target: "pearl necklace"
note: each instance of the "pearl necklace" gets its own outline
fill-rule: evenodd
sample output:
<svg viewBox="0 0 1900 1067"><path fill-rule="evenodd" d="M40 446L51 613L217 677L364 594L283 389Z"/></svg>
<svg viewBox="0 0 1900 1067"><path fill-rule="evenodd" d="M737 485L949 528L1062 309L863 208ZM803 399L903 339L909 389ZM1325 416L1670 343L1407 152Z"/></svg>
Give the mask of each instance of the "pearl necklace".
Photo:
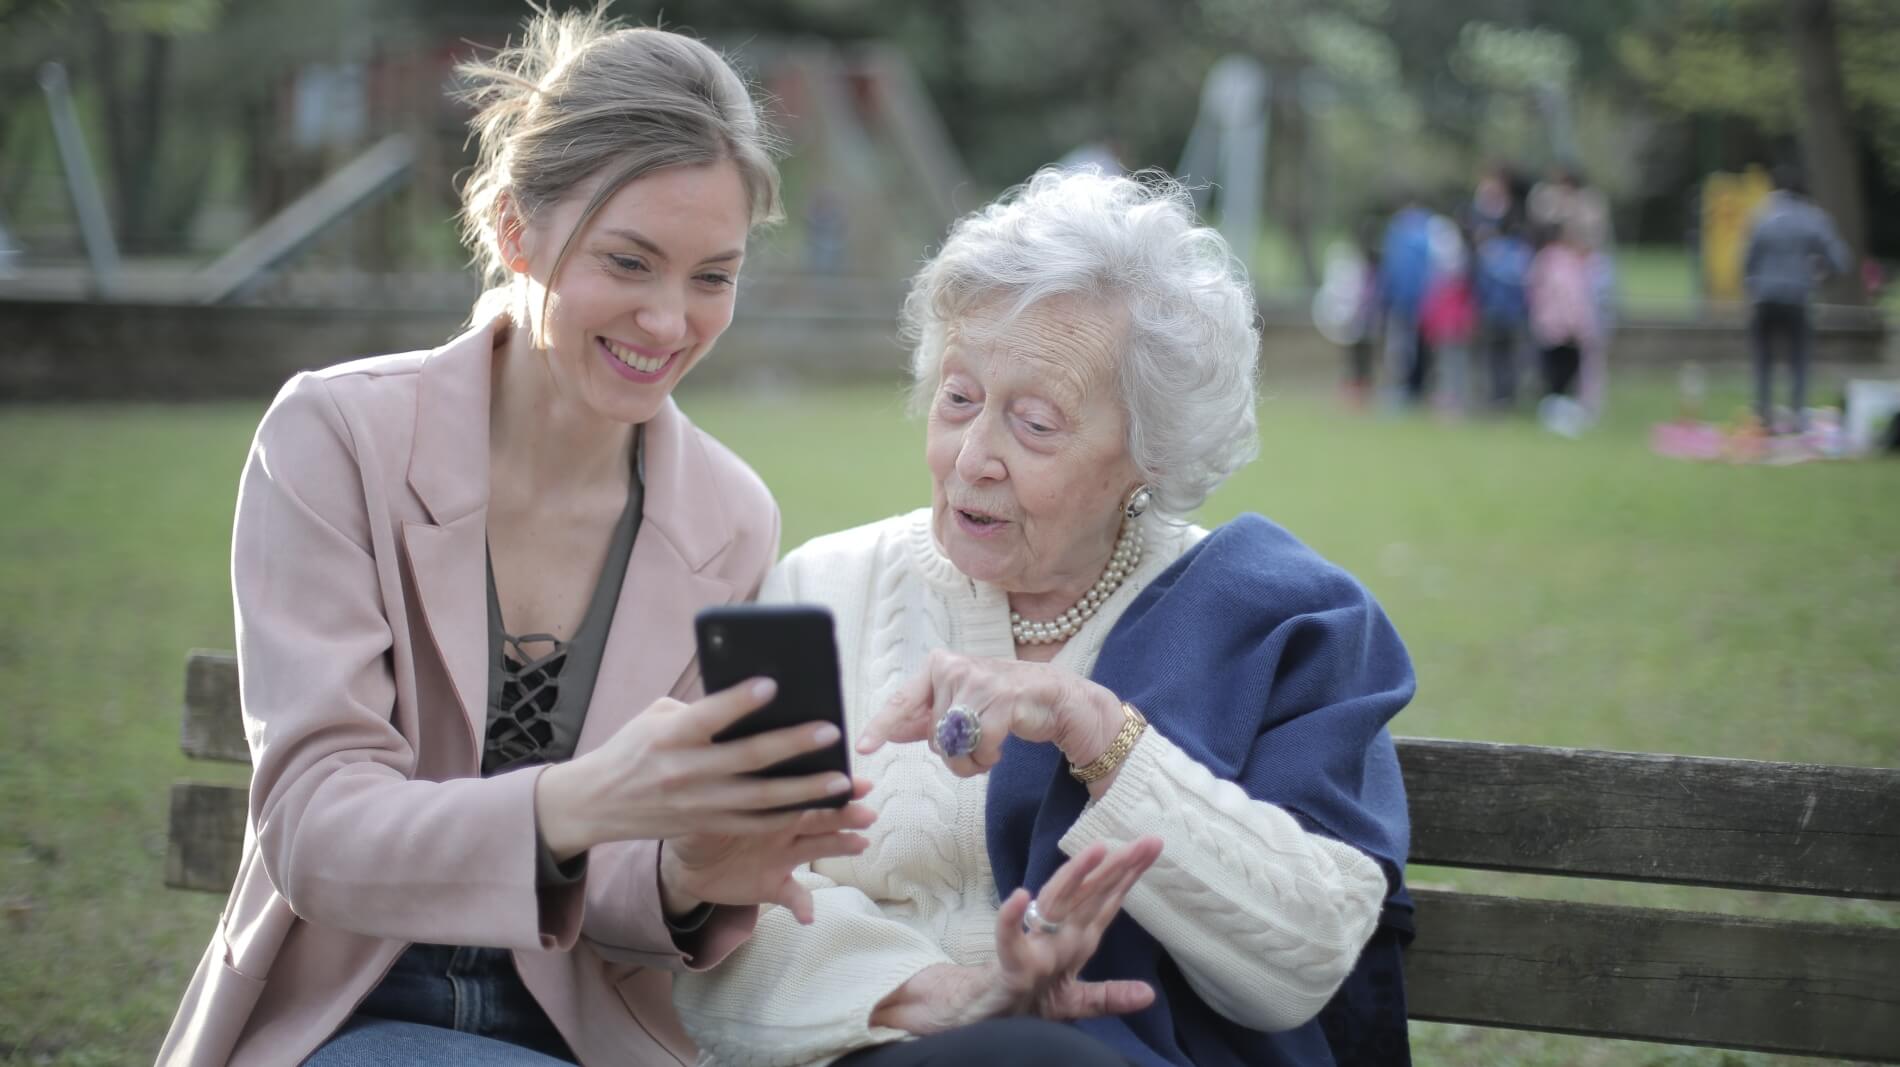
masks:
<svg viewBox="0 0 1900 1067"><path fill-rule="evenodd" d="M1054 619L1046 622L1029 621L1013 610L1009 616L1012 635L1017 644L1030 645L1050 644L1066 640L1077 632L1085 622L1091 618L1139 564L1143 549L1143 539L1137 523L1131 519L1124 524L1113 554L1102 576L1076 604Z"/></svg>

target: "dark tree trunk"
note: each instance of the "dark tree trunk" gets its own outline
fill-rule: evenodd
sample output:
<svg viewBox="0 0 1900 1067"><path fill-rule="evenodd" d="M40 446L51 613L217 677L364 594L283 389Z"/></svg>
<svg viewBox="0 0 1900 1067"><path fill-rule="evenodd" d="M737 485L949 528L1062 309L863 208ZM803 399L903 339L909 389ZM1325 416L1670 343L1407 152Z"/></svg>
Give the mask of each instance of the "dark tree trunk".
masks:
<svg viewBox="0 0 1900 1067"><path fill-rule="evenodd" d="M161 179L159 163L166 115L166 95L172 52L172 38L149 32L143 35L137 87L131 96L120 103L126 115L123 126L129 136L127 170L122 177L129 180L134 193L125 201L126 211L122 225L129 240L151 243L161 236L153 231Z"/></svg>
<svg viewBox="0 0 1900 1067"><path fill-rule="evenodd" d="M1787 19L1801 83L1800 142L1808 183L1816 203L1831 215L1858 262L1867 252L1867 227L1861 172L1846 102L1833 0L1787 0ZM1857 272L1831 282L1828 291L1831 300L1857 304L1865 302Z"/></svg>
<svg viewBox="0 0 1900 1067"><path fill-rule="evenodd" d="M109 23L103 5L94 2L87 11L91 45L92 80L97 87L106 152L105 169L110 181L110 195L113 200L114 216L112 228L120 241L124 240L128 196L132 195L132 184L125 177L128 153L118 86L121 67L119 40Z"/></svg>
<svg viewBox="0 0 1900 1067"><path fill-rule="evenodd" d="M1288 238L1292 241L1306 288L1316 290L1322 281L1313 244L1313 139L1310 118L1301 95L1302 81L1298 67L1284 66L1275 69L1270 97L1271 135L1269 154L1270 201Z"/></svg>
<svg viewBox="0 0 1900 1067"><path fill-rule="evenodd" d="M0 218L12 217L18 214L13 209L40 166L43 138L37 131L0 119Z"/></svg>
<svg viewBox="0 0 1900 1067"><path fill-rule="evenodd" d="M131 38L112 27L103 4L93 3L86 12L91 39L92 79L99 92L115 232L122 245L134 248L149 244L153 236L150 232L159 181L158 160L163 138L166 93L172 52L171 38L147 31Z"/></svg>

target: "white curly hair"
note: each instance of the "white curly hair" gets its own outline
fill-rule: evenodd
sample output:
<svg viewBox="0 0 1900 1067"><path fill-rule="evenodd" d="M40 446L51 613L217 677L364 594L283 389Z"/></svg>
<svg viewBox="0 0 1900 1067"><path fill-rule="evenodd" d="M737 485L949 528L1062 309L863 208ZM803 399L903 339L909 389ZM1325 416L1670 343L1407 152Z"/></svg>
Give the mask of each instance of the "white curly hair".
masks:
<svg viewBox="0 0 1900 1067"><path fill-rule="evenodd" d="M986 207L956 222L943 247L916 275L903 307L901 324L912 347L913 407L924 411L936 391L947 337L960 318L980 307L987 313L1001 301L1004 322L1049 298L1068 297L1113 313L1122 334L1116 380L1127 416L1127 450L1155 493L1162 514L1183 517L1258 452L1255 400L1259 338L1252 292L1244 270L1216 230L1198 224L1189 192L1165 175L1107 176L1098 171L1045 168Z"/></svg>

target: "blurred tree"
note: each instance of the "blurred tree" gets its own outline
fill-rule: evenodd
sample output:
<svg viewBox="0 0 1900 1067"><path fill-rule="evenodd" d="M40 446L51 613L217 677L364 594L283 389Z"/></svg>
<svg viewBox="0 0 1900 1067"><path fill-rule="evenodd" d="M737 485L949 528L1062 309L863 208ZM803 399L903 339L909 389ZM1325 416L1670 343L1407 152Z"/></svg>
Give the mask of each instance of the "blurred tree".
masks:
<svg viewBox="0 0 1900 1067"><path fill-rule="evenodd" d="M978 199L1086 142L1114 141L1130 166L1176 167L1195 114L1204 72L1229 51L1253 55L1272 71L1269 212L1297 249L1297 267L1313 280L1315 239L1401 182L1429 194L1463 186L1475 157L1492 152L1527 163L1572 153L1634 172L1641 164L1638 115L1658 104L1674 115L1725 114L1792 135L1803 97L1795 54L1786 43L1788 5L1816 0L1596 0L1129 0L734 0L684 6L662 0L615 0L615 14L688 30L732 48L813 37L844 46L871 39L895 44L911 57L978 184ZM428 55L435 66L464 41L499 42L529 11L519 0L0 0L0 92L20 101L41 58L66 58L97 133L120 228L133 248L163 236L177 241L205 195L249 195L252 220L277 209L331 159L292 164L287 121L301 70L312 64L403 63L402 55ZM1882 15L1896 0L1836 0L1845 106L1900 175L1900 27ZM26 108L0 105L0 199L26 165L9 132ZM427 119L446 141L455 115L439 104L439 84L419 84L405 106L439 111ZM369 121L377 133L396 120L382 96ZM550 0L557 8L593 0Z"/></svg>
<svg viewBox="0 0 1900 1067"><path fill-rule="evenodd" d="M106 143L119 232L128 246L150 241L150 217L159 188L158 161L168 122L174 117L168 103L176 40L182 36L204 33L217 22L224 0L75 0L73 6L88 36L90 76L100 92Z"/></svg>
<svg viewBox="0 0 1900 1067"><path fill-rule="evenodd" d="M1685 114L1740 117L1772 134L1797 135L1817 200L1833 215L1858 253L1867 248L1866 215L1854 134L1861 130L1891 178L1900 181L1900 23L1891 0L1684 0L1654 7L1619 37L1618 54L1625 66L1661 104Z"/></svg>
<svg viewBox="0 0 1900 1067"><path fill-rule="evenodd" d="M1834 0L1786 0L1786 17L1801 79L1800 140L1812 190L1818 203L1830 212L1855 254L1856 262L1867 253L1868 238L1858 156L1852 134L1843 81ZM1836 279L1830 287L1833 298L1861 304L1865 294L1859 279L1850 273Z"/></svg>
<svg viewBox="0 0 1900 1067"><path fill-rule="evenodd" d="M188 227L225 170L235 162L242 174L222 179L256 189L267 187L256 178L262 164L280 151L281 93L301 63L333 59L350 42L373 42L395 29L387 7L364 0L331 0L319 5L290 0L0 0L0 86L8 90L0 115L0 205L12 204L34 167L44 172L43 160L17 158L38 155L45 109L32 78L40 63L57 58L69 67L82 113L97 148L115 230L129 251L176 252L186 243ZM256 204L264 212L279 204Z"/></svg>
<svg viewBox="0 0 1900 1067"><path fill-rule="evenodd" d="M169 105L178 39L208 31L219 19L225 0L11 0L0 7L0 33L21 45L8 48L0 69L8 87L23 85L31 70L48 59L63 59L71 69L82 101L95 106L116 230L122 242L135 247L151 239L153 209L159 201L160 154L173 113ZM5 144L26 111L17 105L0 118L0 144ZM15 100L38 102L37 90Z"/></svg>

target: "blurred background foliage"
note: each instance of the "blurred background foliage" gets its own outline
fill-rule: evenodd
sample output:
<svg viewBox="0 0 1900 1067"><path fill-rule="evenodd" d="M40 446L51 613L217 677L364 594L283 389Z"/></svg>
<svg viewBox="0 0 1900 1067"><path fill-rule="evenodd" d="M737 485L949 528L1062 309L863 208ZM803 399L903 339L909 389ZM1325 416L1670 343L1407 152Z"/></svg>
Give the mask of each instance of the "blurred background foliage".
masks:
<svg viewBox="0 0 1900 1067"><path fill-rule="evenodd" d="M1178 167L1211 64L1230 52L1255 57L1271 77L1268 221L1291 241L1297 285L1316 281L1315 245L1404 191L1461 196L1480 161L1510 161L1535 173L1570 158L1613 197L1620 240L1680 245L1693 224L1695 186L1707 173L1796 157L1804 105L1797 14L1817 0L1175 0L728 0L685 4L623 0L613 10L628 19L689 29L741 55L771 91L788 50L893 47L915 72L968 173L958 204L969 207L1083 143L1110 143L1129 166ZM70 68L121 241L131 254L202 258L217 253L385 131L425 130L435 151L419 182L327 254L393 269L455 267L461 256L440 221L454 208L447 179L465 159L458 112L440 93L453 55L502 41L526 12L521 0L0 0L0 214L28 249L51 255L79 249L34 72L52 57ZM1852 131L1846 154L1810 169L1854 171L1862 200L1887 201L1900 186L1900 18L1891 0L1832 0L1845 127ZM942 231L939 218L903 223L907 205L893 202L895 251L853 257L852 269L876 275L914 263L917 244ZM795 129L788 173L793 232L803 226L818 185L798 145L800 115L780 114ZM1867 239L1875 253L1900 253L1900 214L1868 213Z"/></svg>

